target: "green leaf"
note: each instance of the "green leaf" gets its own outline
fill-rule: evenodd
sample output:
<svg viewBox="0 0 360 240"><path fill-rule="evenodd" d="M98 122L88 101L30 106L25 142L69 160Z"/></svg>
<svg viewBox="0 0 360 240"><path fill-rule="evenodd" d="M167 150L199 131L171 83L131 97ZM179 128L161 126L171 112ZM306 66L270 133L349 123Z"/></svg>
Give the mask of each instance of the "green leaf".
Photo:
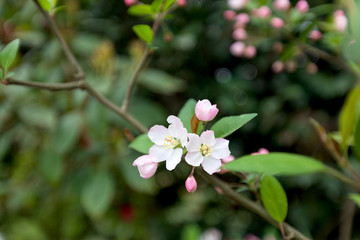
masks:
<svg viewBox="0 0 360 240"><path fill-rule="evenodd" d="M0 69L0 80L2 80L4 76L3 75L4 72L3 71L1 67Z"/></svg>
<svg viewBox="0 0 360 240"><path fill-rule="evenodd" d="M193 99L189 99L184 105L181 109L178 115L184 126L187 130L189 132L191 132L191 119L195 112L196 101Z"/></svg>
<svg viewBox="0 0 360 240"><path fill-rule="evenodd" d="M323 171L326 169L326 166L314 159L309 157L296 154L286 153L270 153L268 154L252 155L248 155L237 159L225 165L224 168L231 171L248 172L264 173L272 175L291 175L308 174Z"/></svg>
<svg viewBox="0 0 360 240"><path fill-rule="evenodd" d="M60 117L60 122L56 130L56 131L51 140L51 143L54 149L56 148L59 153L67 153L76 142L78 138L81 128L81 117L79 113L77 112L69 112L61 118Z"/></svg>
<svg viewBox="0 0 360 240"><path fill-rule="evenodd" d="M355 129L354 136L354 145L353 147L354 151L356 154L358 158L359 161L360 159L360 115L359 115Z"/></svg>
<svg viewBox="0 0 360 240"><path fill-rule="evenodd" d="M7 70L11 65L14 61L19 47L19 43L20 43L19 39L15 39L6 46L4 48L0 53L0 64L6 73Z"/></svg>
<svg viewBox="0 0 360 240"><path fill-rule="evenodd" d="M45 148L40 155L38 165L39 163L38 168L41 174L50 182L54 184L58 183L64 171L63 166L63 158L57 151L50 148Z"/></svg>
<svg viewBox="0 0 360 240"><path fill-rule="evenodd" d="M139 16L152 15L156 13L155 11L154 13L152 6L150 5L145 4L141 4L139 5L135 5L131 6L128 10L128 12L130 15Z"/></svg>
<svg viewBox="0 0 360 240"><path fill-rule="evenodd" d="M39 0L37 1L41 4L40 5L45 11L49 12L52 7L53 1L51 0Z"/></svg>
<svg viewBox="0 0 360 240"><path fill-rule="evenodd" d="M160 11L161 6L164 1L165 0L154 0L151 5L154 12L157 13Z"/></svg>
<svg viewBox="0 0 360 240"><path fill-rule="evenodd" d="M153 39L153 32L150 26L145 24L139 24L141 25L136 25L132 27L133 30L140 39L148 43L151 43Z"/></svg>
<svg viewBox="0 0 360 240"><path fill-rule="evenodd" d="M350 194L349 197L351 199L358 205L359 208L360 206L360 194Z"/></svg>
<svg viewBox="0 0 360 240"><path fill-rule="evenodd" d="M137 137L130 143L129 147L139 152L144 154L148 154L150 147L154 145L154 144L149 138L147 134L143 134Z"/></svg>
<svg viewBox="0 0 360 240"><path fill-rule="evenodd" d="M265 208L271 217L278 222L281 223L285 220L287 214L288 208L288 204L286 194L279 181L274 177L270 175L264 175L261 181L260 195Z"/></svg>
<svg viewBox="0 0 360 240"><path fill-rule="evenodd" d="M217 138L223 138L231 134L240 128L249 121L258 115L256 113L252 113L250 114L245 114L237 116L233 116L225 117L216 122L210 129L214 131L216 139Z"/></svg>
<svg viewBox="0 0 360 240"><path fill-rule="evenodd" d="M165 3L164 7L164 11L165 11L173 5L176 1L177 0L167 0Z"/></svg>
<svg viewBox="0 0 360 240"><path fill-rule="evenodd" d="M109 172L100 172L93 175L82 191L81 200L83 206L86 211L91 217L96 218L101 217L106 211L110 205L114 194L115 185L112 177Z"/></svg>
<svg viewBox="0 0 360 240"><path fill-rule="evenodd" d="M184 80L180 79L160 70L149 68L141 72L138 83L155 93L165 95L171 95L177 92L179 92L184 91L186 86Z"/></svg>
<svg viewBox="0 0 360 240"><path fill-rule="evenodd" d="M347 148L349 143L349 140L352 135L355 128L356 120L357 120L358 112L360 101L360 86L356 86L348 95L342 108L340 118L340 124L339 128L341 132L342 136L342 141L343 139L341 146L343 150Z"/></svg>

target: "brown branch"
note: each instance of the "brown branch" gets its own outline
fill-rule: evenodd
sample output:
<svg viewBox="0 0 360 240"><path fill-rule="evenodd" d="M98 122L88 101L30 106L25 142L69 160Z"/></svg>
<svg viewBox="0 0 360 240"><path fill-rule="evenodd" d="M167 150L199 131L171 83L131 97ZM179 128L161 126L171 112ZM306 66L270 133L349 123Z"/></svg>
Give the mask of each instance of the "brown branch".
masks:
<svg viewBox="0 0 360 240"><path fill-rule="evenodd" d="M341 214L340 218L339 237L338 239L341 240L350 240L351 238L352 228L353 224L353 220L356 208L355 202L349 199L346 199L344 204L343 205L342 213Z"/></svg>
<svg viewBox="0 0 360 240"><path fill-rule="evenodd" d="M139 132L144 133L149 130L143 125L129 113L124 111L119 107L109 100L92 88L89 84L82 80L76 82L64 83L41 83L30 81L23 81L17 80L10 78L6 79L8 80L2 82L3 84L8 85L16 85L36 88L43 89L51 91L56 91L69 90L80 89L86 91L89 95L93 97L106 107L114 112L124 119L137 129Z"/></svg>
<svg viewBox="0 0 360 240"><path fill-rule="evenodd" d="M83 79L85 78L85 74L81 66L70 49L68 45L64 39L59 29L56 25L54 21L48 14L41 6L38 1L39 0L33 0L38 9L44 17L52 31L53 31L55 35L59 41L64 52L68 60L74 68L75 68L76 72L74 76L77 79Z"/></svg>
<svg viewBox="0 0 360 240"><path fill-rule="evenodd" d="M221 188L223 191L224 195L232 199L239 204L244 207L261 217L275 227L280 229L279 223L270 217L270 216L262 206L252 201L238 193L229 187L226 182L222 181L217 177L213 175L209 175L202 170L199 169L197 173L207 181L214 186ZM303 240L311 240L300 232L296 229L290 225L284 222L283 227L285 232L290 238L292 237L296 239Z"/></svg>

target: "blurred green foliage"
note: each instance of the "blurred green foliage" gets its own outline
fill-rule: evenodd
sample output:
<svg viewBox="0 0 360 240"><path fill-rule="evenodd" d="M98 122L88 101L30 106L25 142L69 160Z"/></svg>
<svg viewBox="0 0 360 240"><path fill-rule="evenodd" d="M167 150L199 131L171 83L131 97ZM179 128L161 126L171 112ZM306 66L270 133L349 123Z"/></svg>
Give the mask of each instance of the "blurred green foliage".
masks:
<svg viewBox="0 0 360 240"><path fill-rule="evenodd" d="M242 239L248 232L263 236L270 234L279 237L278 233L257 217L217 193L199 178L199 187L195 194L187 194L183 183L191 169L184 164L170 173L161 166L154 178L145 180L141 178L132 163L139 155L129 148L124 129L128 128L135 135L140 134L123 120L79 90L68 92L50 92L15 86L0 86L0 231L7 239L16 240L71 239L97 240L110 239L179 239L186 240L197 239L205 231L212 228L221 229L224 239ZM226 1L206 1L188 0L187 7L176 11L168 20L169 24L154 39L155 52L147 68L141 75L130 105L130 112L145 125L164 124L169 113L176 115L188 98L202 99L206 98L217 104L220 110L218 119L225 116L255 112L259 115L231 137L231 151L236 157L256 151L262 146L272 151L286 151L310 155L327 163L334 163L319 142L307 119L314 118L331 131L337 129L337 119L346 95L355 82L352 74L311 55L320 70L315 74L309 74L301 61L296 72L275 74L271 70L271 63L278 58L271 50L273 42L281 40L276 36L266 36L258 47L258 56L251 60L231 57L228 49L231 43L232 25L221 17L226 8ZM58 6L65 6L54 17L66 39L86 71L88 83L119 105L125 94L127 84L145 47L131 30L135 24L152 24L149 19L130 16L121 0L58 0ZM15 60L15 70L15 79L54 83L72 81L72 69L63 54L60 46L31 0L2 0L0 4L0 38L3 46L16 38L21 39L20 52ZM289 200L289 215L286 220L315 239L332 239L337 236L341 204L347 197L347 187L332 178L320 174L298 177L285 177L281 179ZM316 14L333 9L332 1L319 0L309 3L313 7L318 6ZM353 239L360 239L360 230L354 227ZM329 35L324 38L336 45L338 39ZM286 58L285 53L291 51L293 45L289 41L287 50L280 58ZM335 56L340 54L339 48L330 50ZM317 43L317 47L324 48L324 43ZM231 176L223 176L229 181L233 180ZM360 221L357 215L354 226ZM165 39L171 33L172 39Z"/></svg>

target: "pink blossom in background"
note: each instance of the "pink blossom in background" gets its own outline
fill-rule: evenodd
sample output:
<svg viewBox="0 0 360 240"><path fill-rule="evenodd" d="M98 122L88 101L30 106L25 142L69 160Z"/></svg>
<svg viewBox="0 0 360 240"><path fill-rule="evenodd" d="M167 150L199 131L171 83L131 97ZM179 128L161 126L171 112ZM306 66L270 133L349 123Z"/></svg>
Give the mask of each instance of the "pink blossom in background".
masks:
<svg viewBox="0 0 360 240"><path fill-rule="evenodd" d="M348 24L348 20L346 16L345 15L343 10L338 10L334 13L334 17L335 29L340 32L344 32L346 29Z"/></svg>
<svg viewBox="0 0 360 240"><path fill-rule="evenodd" d="M260 148L258 152L255 152L250 155L256 155L267 154L270 152L268 150L264 148Z"/></svg>
<svg viewBox="0 0 360 240"><path fill-rule="evenodd" d="M241 13L237 15L236 14L235 20L236 18L235 27L244 27L250 20L250 18L248 14L246 13Z"/></svg>
<svg viewBox="0 0 360 240"><path fill-rule="evenodd" d="M229 141L225 139L221 138L215 138L213 130L204 131L200 136L192 133L188 133L189 141L187 148L188 152L185 157L185 161L192 166L200 166L200 163L204 170L211 175L216 172L218 172L222 164L221 159L227 158L230 154L229 145Z"/></svg>
<svg viewBox="0 0 360 240"><path fill-rule="evenodd" d="M288 10L291 6L291 5L289 0L276 0L273 2L273 6L276 10L281 11L283 11Z"/></svg>
<svg viewBox="0 0 360 240"><path fill-rule="evenodd" d="M148 133L148 136L153 143L155 143L149 150L149 154L154 162L159 162L166 161L166 168L169 170L173 170L181 160L183 152L183 147L187 146L187 131L184 127L180 119L175 116L170 115L167 120L170 125L166 128L160 125L156 125L151 128Z"/></svg>
<svg viewBox="0 0 360 240"><path fill-rule="evenodd" d="M232 162L231 161L235 160L235 157L232 155L230 155L226 158L221 159L221 163L223 167L226 163ZM219 174L223 174L229 171L225 169L221 169L218 173Z"/></svg>
<svg viewBox="0 0 360 240"><path fill-rule="evenodd" d="M247 1L248 0L228 0L227 2L229 7L234 10L239 10L241 9L246 5Z"/></svg>
<svg viewBox="0 0 360 240"><path fill-rule="evenodd" d="M322 33L318 30L312 30L309 34L309 38L313 41L317 41L322 37Z"/></svg>
<svg viewBox="0 0 360 240"><path fill-rule="evenodd" d="M224 19L229 20L233 20L236 15L235 11L231 10L227 10L225 11L224 11L223 15Z"/></svg>
<svg viewBox="0 0 360 240"><path fill-rule="evenodd" d="M309 8L308 2L305 0L299 0L296 5L295 7L297 10L298 11L303 14L308 12Z"/></svg>
<svg viewBox="0 0 360 240"><path fill-rule="evenodd" d="M141 177L145 178L149 178L153 176L155 173L157 169L158 165L158 163L153 161L150 155L143 155L135 160L133 164L133 166L137 166Z"/></svg>
<svg viewBox="0 0 360 240"><path fill-rule="evenodd" d="M281 18L275 17L271 19L271 25L275 28L279 29L283 27L284 26L284 22Z"/></svg>
<svg viewBox="0 0 360 240"><path fill-rule="evenodd" d="M316 74L318 72L318 68L316 64L311 62L307 64L306 69L308 73L312 74Z"/></svg>
<svg viewBox="0 0 360 240"><path fill-rule="evenodd" d="M271 14L271 10L266 6L261 6L260 8L256 9L255 8L252 12L253 16L258 17L264 19L270 16Z"/></svg>
<svg viewBox="0 0 360 240"><path fill-rule="evenodd" d="M177 5L180 7L185 7L186 5L186 0L177 0Z"/></svg>
<svg viewBox="0 0 360 240"><path fill-rule="evenodd" d="M125 5L129 7L129 6L133 5L138 1L134 0L124 0Z"/></svg>
<svg viewBox="0 0 360 240"><path fill-rule="evenodd" d="M193 175L192 175L188 177L185 182L185 186L188 192L192 193L196 191L197 187L197 183L196 180Z"/></svg>
<svg viewBox="0 0 360 240"><path fill-rule="evenodd" d="M244 55L245 57L250 59L255 57L257 52L256 47L252 45L248 46L247 46L244 51Z"/></svg>
<svg viewBox="0 0 360 240"><path fill-rule="evenodd" d="M243 55L245 48L245 44L242 42L238 41L234 43L230 46L230 52L233 56L237 57L241 57Z"/></svg>
<svg viewBox="0 0 360 240"><path fill-rule="evenodd" d="M238 28L234 30L232 35L235 40L243 40L247 38L247 33L245 29L241 28Z"/></svg>
<svg viewBox="0 0 360 240"><path fill-rule="evenodd" d="M195 107L195 114L197 118L201 121L207 122L213 120L219 111L216 104L212 105L210 101L206 99L204 100L198 101Z"/></svg>
<svg viewBox="0 0 360 240"><path fill-rule="evenodd" d="M281 61L275 61L272 65L272 71L275 73L279 73L283 71L284 71L285 67L284 63Z"/></svg>

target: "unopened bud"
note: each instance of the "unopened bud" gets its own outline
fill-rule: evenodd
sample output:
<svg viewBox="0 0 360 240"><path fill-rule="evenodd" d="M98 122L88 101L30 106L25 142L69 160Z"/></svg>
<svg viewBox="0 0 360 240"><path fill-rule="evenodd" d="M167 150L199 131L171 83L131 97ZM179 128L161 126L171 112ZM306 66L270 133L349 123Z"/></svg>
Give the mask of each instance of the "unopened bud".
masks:
<svg viewBox="0 0 360 240"><path fill-rule="evenodd" d="M186 188L188 192L192 193L196 191L197 187L197 183L193 175L191 175L186 179L185 184Z"/></svg>

